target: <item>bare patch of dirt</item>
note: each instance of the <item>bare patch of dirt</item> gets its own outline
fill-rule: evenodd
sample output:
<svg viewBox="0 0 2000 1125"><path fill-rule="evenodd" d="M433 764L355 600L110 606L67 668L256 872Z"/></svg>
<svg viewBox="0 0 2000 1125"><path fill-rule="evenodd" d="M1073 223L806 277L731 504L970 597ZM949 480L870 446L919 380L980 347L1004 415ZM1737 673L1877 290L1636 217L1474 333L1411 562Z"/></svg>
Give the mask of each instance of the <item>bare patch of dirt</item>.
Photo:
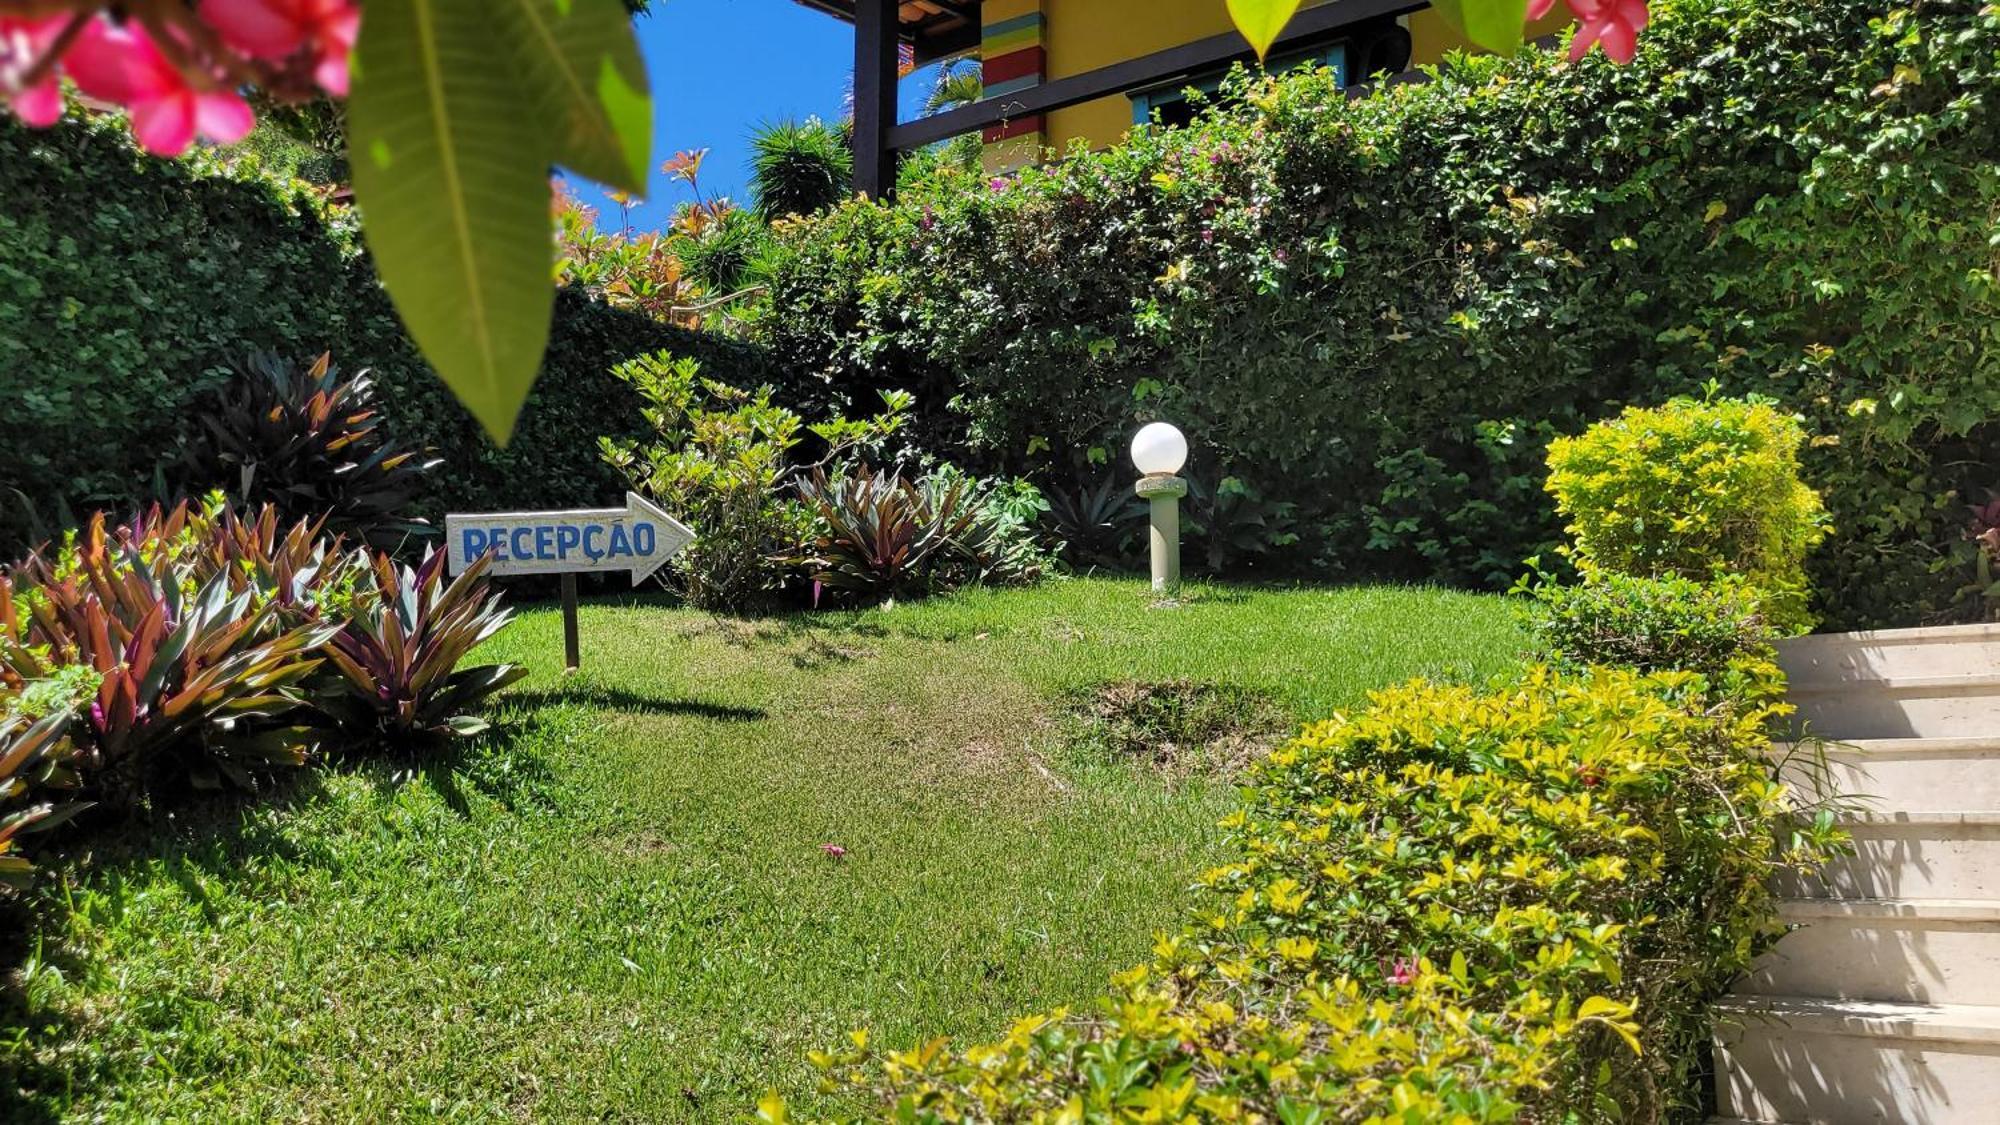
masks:
<svg viewBox="0 0 2000 1125"><path fill-rule="evenodd" d="M1232 775L1286 738L1296 726L1289 714L1268 695L1247 687L1183 679L1163 682L1117 681L1100 684L1072 698L1072 710L1080 727L1078 742L1112 759L1150 768L1170 777Z"/></svg>

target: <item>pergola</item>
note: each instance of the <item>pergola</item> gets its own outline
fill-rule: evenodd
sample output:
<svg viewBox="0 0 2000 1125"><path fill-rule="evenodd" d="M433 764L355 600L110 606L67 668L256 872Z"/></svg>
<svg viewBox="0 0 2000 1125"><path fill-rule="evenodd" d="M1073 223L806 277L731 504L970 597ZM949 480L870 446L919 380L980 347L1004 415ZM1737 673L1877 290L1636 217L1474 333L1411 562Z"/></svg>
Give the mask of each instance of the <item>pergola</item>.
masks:
<svg viewBox="0 0 2000 1125"><path fill-rule="evenodd" d="M807 5L851 21L855 26L854 125L854 189L877 198L894 189L897 154L1014 119L1039 114L1154 85L1254 57L1244 38L1232 31L1072 75L908 123L898 122L897 82L899 45L910 43L920 64L978 48L981 31L981 0L799 0ZM1274 46L1275 51L1362 24L1386 20L1429 6L1425 0L1335 0L1300 10Z"/></svg>

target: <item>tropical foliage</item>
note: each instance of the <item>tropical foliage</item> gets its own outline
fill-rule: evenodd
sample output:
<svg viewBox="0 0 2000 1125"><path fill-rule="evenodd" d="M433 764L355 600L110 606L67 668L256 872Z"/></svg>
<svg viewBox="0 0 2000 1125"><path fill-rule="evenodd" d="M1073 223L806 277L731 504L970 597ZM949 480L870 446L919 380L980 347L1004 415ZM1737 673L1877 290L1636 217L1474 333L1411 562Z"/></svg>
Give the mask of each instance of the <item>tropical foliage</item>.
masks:
<svg viewBox="0 0 2000 1125"><path fill-rule="evenodd" d="M58 712L35 720L12 710L0 709L0 885L16 890L27 883L34 866L17 851L17 838L54 827L86 806L79 802L62 800L62 791L75 788L76 778L72 762L74 750L64 737L71 715Z"/></svg>
<svg viewBox="0 0 2000 1125"><path fill-rule="evenodd" d="M512 667L461 668L469 653L506 623L477 564L440 593L441 554L412 572L365 548L349 552L315 520L284 525L273 506L243 519L219 495L198 506L155 507L116 525L99 512L85 528L0 574L0 699L6 700L10 745L35 748L67 781L89 799L122 811L190 785L252 787L270 769L304 764L316 753L483 729L473 713L485 698L522 674ZM45 733L31 740L15 727L56 719L74 750L56 758Z"/></svg>
<svg viewBox="0 0 2000 1125"><path fill-rule="evenodd" d="M1963 512L1990 480L1991 419L2000 416L1989 327L2000 322L1988 236L2000 193L2000 77L1982 46L2000 29L2000 16L1970 1L1891 10L1853 0L1729 0L1661 6L1631 65L1537 53L1450 62L1435 79L1352 99L1326 71L1257 83L1188 128L1140 130L1126 143L997 180L942 174L889 207L853 202L783 232L765 262L770 295L755 336L799 367L794 393L866 396L881 386L908 388L927 406L912 432L979 471L1030 475L1060 494L1113 468L1136 422L1171 416L1195 439L1199 467L1294 508L1295 565L1307 573L1510 585L1528 556L1548 556L1562 525L1542 487L1545 446L1635 402L1658 403L1717 381L1723 394L1764 393L1803 419L1805 476L1830 505L1834 538L1810 563L1822 615L1843 625L1903 621L1945 614L1977 562Z"/></svg>
<svg viewBox="0 0 2000 1125"><path fill-rule="evenodd" d="M488 560L479 558L446 584L446 553L433 551L416 567L399 566L387 556L375 556L366 578L350 602L350 616L324 649L327 661L340 677L322 688L314 702L349 735L370 744L404 747L415 741L479 733L489 726L475 711L486 698L528 674L518 665L461 666L476 648L503 628L510 618L486 575Z"/></svg>
<svg viewBox="0 0 2000 1125"><path fill-rule="evenodd" d="M239 367L236 378L200 407L201 436L192 442L179 474L196 493L219 486L241 505L252 508L273 506L284 520L322 520L326 531L389 549L431 532L429 526L406 515L424 484L422 475L440 462L396 444L384 430L374 380L366 370L346 378L332 365L331 353L324 353L305 366L268 354L253 355Z"/></svg>
<svg viewBox="0 0 2000 1125"><path fill-rule="evenodd" d="M804 121L783 120L764 125L753 132L753 198L757 215L767 222L794 215L809 215L836 204L848 196L854 172L849 123L837 129L813 117Z"/></svg>
<svg viewBox="0 0 2000 1125"><path fill-rule="evenodd" d="M629 361L616 370L648 403L641 413L654 435L642 441L604 438L601 453L632 487L679 515L697 536L670 564L669 579L690 603L704 608L739 610L795 599L809 589L815 605L832 591L875 599L982 584L1032 581L1046 572L1050 559L1037 527L1047 507L1038 489L1024 481L982 480L943 463L920 475L907 475L899 465L909 450L889 450L909 422L914 399L903 391L880 391L882 410L872 417L850 418L836 412L809 426L801 413L776 402L770 385L751 392L703 377L697 361L663 352Z"/></svg>
<svg viewBox="0 0 2000 1125"><path fill-rule="evenodd" d="M168 779L213 784L223 775L242 782L258 767L303 763L306 747L262 736L259 721L290 711L299 704L298 686L319 664L313 653L334 631L321 623L289 621L284 605L251 587L226 544L215 556L203 551L202 537L219 526L184 505L166 513L157 509L112 529L100 512L76 539L51 557L34 556L0 578L0 680L16 690L56 675L63 666L82 666L95 672L100 684L73 728L78 768L90 778L93 796L125 808Z"/></svg>
<svg viewBox="0 0 2000 1125"><path fill-rule="evenodd" d="M399 449L422 450L451 468L426 474L402 518L436 521L447 511L587 507L614 493L621 481L596 455L599 435L638 436L638 398L609 368L633 355L668 347L700 358L711 375L748 386L776 380L776 367L757 351L711 334L691 332L588 296L584 277L565 284L541 379L507 448L497 449L427 367L386 299L356 236L353 213L303 185L275 181L252 163L198 154L174 162L143 159L116 120L92 118L33 132L0 115L0 260L0 370L0 443L10 454L0 478L0 555L12 556L82 521L62 514L126 506L177 485L194 494L237 485L234 468L218 479L194 480L182 460L202 412L243 393L242 357L262 351L301 361L330 350L338 367L368 368L381 425Z"/></svg>

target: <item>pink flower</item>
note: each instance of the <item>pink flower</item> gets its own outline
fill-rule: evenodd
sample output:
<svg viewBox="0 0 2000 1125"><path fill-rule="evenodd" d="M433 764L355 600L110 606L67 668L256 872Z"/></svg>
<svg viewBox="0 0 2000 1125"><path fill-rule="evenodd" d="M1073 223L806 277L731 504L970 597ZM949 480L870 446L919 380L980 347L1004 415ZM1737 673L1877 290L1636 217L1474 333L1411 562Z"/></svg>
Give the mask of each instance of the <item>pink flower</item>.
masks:
<svg viewBox="0 0 2000 1125"><path fill-rule="evenodd" d="M1009 182L1005 177L995 177L989 181L989 187L992 192L1003 192L1007 189Z"/></svg>
<svg viewBox="0 0 2000 1125"><path fill-rule="evenodd" d="M846 856L847 850L838 844L824 843L820 847L824 855L831 859L840 860Z"/></svg>
<svg viewBox="0 0 2000 1125"><path fill-rule="evenodd" d="M314 79L321 88L339 97L348 93L348 57L358 36L360 12L353 0L201 0L199 14L230 46L256 59L283 60L305 49L314 61Z"/></svg>
<svg viewBox="0 0 2000 1125"><path fill-rule="evenodd" d="M69 20L70 16L59 14L41 19L0 19L0 96L4 98L11 112L25 124L35 127L47 127L62 116L63 106L59 83L53 66L31 86L21 86L21 81L42 59Z"/></svg>
<svg viewBox="0 0 2000 1125"><path fill-rule="evenodd" d="M1381 965L1385 982L1392 986L1402 986L1410 984L1416 979L1417 963L1413 958L1396 957L1392 963L1386 958L1382 960Z"/></svg>
<svg viewBox="0 0 2000 1125"><path fill-rule="evenodd" d="M1607 56L1622 63L1631 61L1635 53L1637 34L1647 26L1649 15L1646 0L1570 0L1569 6L1579 23L1569 54L1572 61L1579 60L1595 45L1600 45ZM1554 0L1531 0L1528 10L1529 19L1541 19L1553 9Z"/></svg>
<svg viewBox="0 0 2000 1125"><path fill-rule="evenodd" d="M233 143L249 133L255 118L247 102L233 89L198 90L161 52L145 30L135 23L119 26L102 17L88 24L64 60L69 74L85 94L124 106L131 115L133 131L142 148L155 155L174 156L184 152L197 134L217 143Z"/></svg>

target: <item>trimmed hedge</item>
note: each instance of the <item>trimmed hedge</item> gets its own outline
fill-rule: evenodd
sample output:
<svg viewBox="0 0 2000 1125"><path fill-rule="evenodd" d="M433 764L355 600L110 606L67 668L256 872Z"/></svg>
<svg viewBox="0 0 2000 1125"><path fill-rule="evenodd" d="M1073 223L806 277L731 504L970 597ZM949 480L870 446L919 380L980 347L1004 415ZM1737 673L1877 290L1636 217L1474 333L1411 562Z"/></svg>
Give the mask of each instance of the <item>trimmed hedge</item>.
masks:
<svg viewBox="0 0 2000 1125"><path fill-rule="evenodd" d="M417 355L375 279L347 208L325 206L301 185L277 185L246 161L233 170L206 159L167 162L140 155L114 122L68 122L46 131L27 131L0 115L0 450L0 554L14 554L30 530L14 488L48 514L59 497L74 507L124 507L151 493L155 471L170 465L205 396L229 379L228 360L262 349L302 359L329 349L343 370L374 369L388 427L400 442L428 445L443 458L416 513L434 518L448 507L561 506L602 503L619 494L623 484L597 455L600 435L640 436L639 400L609 369L631 356L663 349L695 356L717 377L754 385L775 377L754 349L608 308L569 290L561 295L543 373L509 448L496 449Z"/></svg>
<svg viewBox="0 0 2000 1125"><path fill-rule="evenodd" d="M1698 1119L1706 1008L1781 932L1768 884L1780 868L1812 868L1841 842L1836 831L1794 824L1793 799L1769 774L1766 721L1781 711L1782 677L1765 654L1748 655L1713 682L1679 671L1646 676L1608 667L1566 677L1539 665L1490 690L1417 682L1375 693L1366 708L1313 725L1250 770L1243 806L1226 820L1235 859L1203 876L1207 895L1189 926L1155 942L1153 958L1116 977L1109 993L1087 1009L1024 1016L999 1040L958 1048L939 1040L905 1050L869 1045L866 1036L811 1057L829 1090L869 1107L832 1113L833 1120L923 1123L1150 1120L1184 1122L1656 1122ZM792 1119L776 1093L761 1106L760 1121Z"/></svg>
<svg viewBox="0 0 2000 1125"><path fill-rule="evenodd" d="M1828 497L1836 537L1812 562L1823 616L1834 625L1904 621L1948 612L1971 564L1961 497L1989 483L2000 414L2000 314L1991 238L2000 209L2000 18L1973 0L1886 11L1864 0L1662 0L1634 64L1566 63L1556 52L1458 61L1429 82L1350 102L1326 71L1248 88L1243 102L1185 130L1144 130L1124 145L989 183L943 175L890 208L858 202L784 229L764 266L771 295L756 322L758 339L804 367L799 387L855 396L887 384L915 391L935 442L970 441L998 468L1058 483L1123 463L1123 439L1135 422L1168 416L1195 438L1194 473L1235 476L1271 503L1293 502L1302 548L1277 553L1321 576L1382 575L1504 585L1558 534L1539 481L1546 442L1621 409L1700 390L1773 395L1807 420L1807 480Z"/></svg>

